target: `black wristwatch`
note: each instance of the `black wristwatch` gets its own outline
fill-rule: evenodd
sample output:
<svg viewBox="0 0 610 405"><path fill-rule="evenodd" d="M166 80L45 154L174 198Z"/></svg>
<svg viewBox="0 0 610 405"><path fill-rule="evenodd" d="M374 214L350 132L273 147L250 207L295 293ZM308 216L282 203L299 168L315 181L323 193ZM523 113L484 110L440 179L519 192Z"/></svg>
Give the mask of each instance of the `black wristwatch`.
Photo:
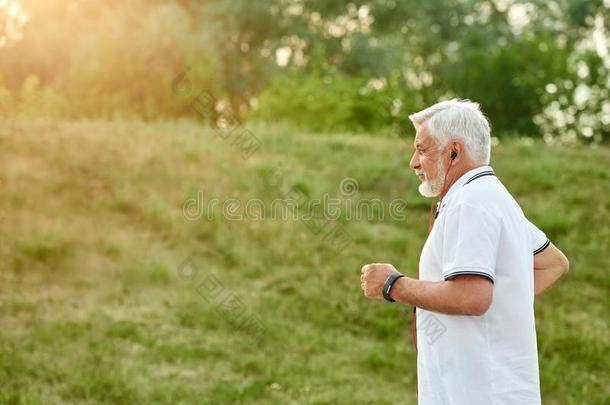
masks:
<svg viewBox="0 0 610 405"><path fill-rule="evenodd" d="M394 272L387 278L384 284L383 289L383 296L387 301L391 302L395 302L395 300L390 297L390 291L393 285L399 278L404 277L404 275L398 272Z"/></svg>

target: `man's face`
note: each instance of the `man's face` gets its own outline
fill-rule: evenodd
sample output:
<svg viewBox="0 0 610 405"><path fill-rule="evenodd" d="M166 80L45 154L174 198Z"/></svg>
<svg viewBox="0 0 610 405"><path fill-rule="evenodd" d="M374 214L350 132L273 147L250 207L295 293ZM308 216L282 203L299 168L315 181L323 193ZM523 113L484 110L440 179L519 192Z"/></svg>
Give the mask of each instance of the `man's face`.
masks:
<svg viewBox="0 0 610 405"><path fill-rule="evenodd" d="M414 170L421 182L419 188L419 192L426 197L434 197L439 195L445 179L444 167L444 163L440 156L440 151L436 141L427 134L427 130L425 125L421 125L417 131L414 143L414 152L410 162L410 168Z"/></svg>

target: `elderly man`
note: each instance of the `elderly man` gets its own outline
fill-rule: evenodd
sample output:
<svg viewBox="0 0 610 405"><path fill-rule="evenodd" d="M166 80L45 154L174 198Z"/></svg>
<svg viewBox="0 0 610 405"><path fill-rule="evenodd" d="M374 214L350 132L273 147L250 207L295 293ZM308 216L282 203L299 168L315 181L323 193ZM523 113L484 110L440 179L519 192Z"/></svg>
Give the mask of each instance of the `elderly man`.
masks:
<svg viewBox="0 0 610 405"><path fill-rule="evenodd" d="M478 104L465 100L451 100L439 103L409 117L416 127L415 148L410 164L421 182L419 190L423 196L440 198L430 233L421 252L417 279L402 276L391 264L369 264L362 267L361 286L366 297L411 305L416 307L418 399L420 405L452 405L541 404L534 309L534 297L546 290L569 270L568 260L523 213L520 207L489 166L490 156L490 127Z"/></svg>

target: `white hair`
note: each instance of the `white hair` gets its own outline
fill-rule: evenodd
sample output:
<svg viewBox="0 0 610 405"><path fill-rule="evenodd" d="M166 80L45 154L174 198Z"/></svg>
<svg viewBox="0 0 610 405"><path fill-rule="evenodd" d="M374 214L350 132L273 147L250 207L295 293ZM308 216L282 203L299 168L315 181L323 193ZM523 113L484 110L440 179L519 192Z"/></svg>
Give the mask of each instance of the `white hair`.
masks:
<svg viewBox="0 0 610 405"><path fill-rule="evenodd" d="M490 126L488 121L481 111L479 104L468 100L454 99L440 102L419 112L409 115L409 118L417 129L425 122L429 135L439 143L440 147L446 146L449 141L456 138L462 140L471 158L478 164L489 164L491 151L490 132Z"/></svg>

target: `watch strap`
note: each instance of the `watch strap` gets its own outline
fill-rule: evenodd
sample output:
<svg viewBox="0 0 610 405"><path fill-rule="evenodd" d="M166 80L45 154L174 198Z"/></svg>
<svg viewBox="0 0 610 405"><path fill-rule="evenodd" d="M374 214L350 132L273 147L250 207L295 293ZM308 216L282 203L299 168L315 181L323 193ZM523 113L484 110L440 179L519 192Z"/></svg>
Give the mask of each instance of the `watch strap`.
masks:
<svg viewBox="0 0 610 405"><path fill-rule="evenodd" d="M404 277L404 275L398 272L394 272L389 276L388 277L385 282L383 288L383 296L387 301L391 302L395 302L395 300L390 297L390 292L393 285L399 278Z"/></svg>

